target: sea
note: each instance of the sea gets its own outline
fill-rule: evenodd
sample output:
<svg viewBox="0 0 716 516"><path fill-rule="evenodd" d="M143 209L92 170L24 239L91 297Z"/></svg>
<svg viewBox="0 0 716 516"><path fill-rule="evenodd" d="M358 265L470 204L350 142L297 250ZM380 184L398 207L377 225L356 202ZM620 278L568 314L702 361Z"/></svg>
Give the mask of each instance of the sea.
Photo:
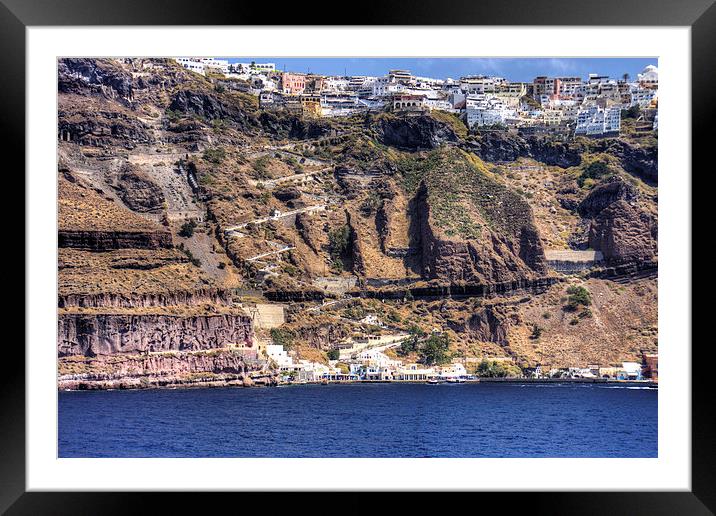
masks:
<svg viewBox="0 0 716 516"><path fill-rule="evenodd" d="M512 383L412 384L389 383L385 384L301 385L259 388L209 388L58 392L58 457L313 457L317 458L382 457L449 457L536 458L559 457L587 458L600 457L645 458L658 456L657 422L658 390L646 387L597 384L516 384Z"/></svg>

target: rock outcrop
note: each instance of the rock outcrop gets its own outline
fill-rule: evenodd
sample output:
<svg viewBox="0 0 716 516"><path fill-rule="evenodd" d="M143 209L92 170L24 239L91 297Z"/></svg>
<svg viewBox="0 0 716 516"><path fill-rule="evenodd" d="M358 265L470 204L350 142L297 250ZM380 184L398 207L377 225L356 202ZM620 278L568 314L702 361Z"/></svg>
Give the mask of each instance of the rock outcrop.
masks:
<svg viewBox="0 0 716 516"><path fill-rule="evenodd" d="M90 94L99 94L111 99L131 100L133 95L132 75L116 63L107 59L73 58L58 59L58 92L63 93L73 93L85 95Z"/></svg>
<svg viewBox="0 0 716 516"><path fill-rule="evenodd" d="M121 170L114 185L113 185L122 201L131 209L136 212L143 213L162 213L166 200L161 188L146 175L140 171L137 167L126 163Z"/></svg>
<svg viewBox="0 0 716 516"><path fill-rule="evenodd" d="M558 142L530 137L524 138L520 136L503 132L496 131L483 133L478 139L467 141L464 147L486 161L495 162L514 161L521 157L533 158L546 164L565 168L581 164L581 153L585 150L581 144Z"/></svg>
<svg viewBox="0 0 716 516"><path fill-rule="evenodd" d="M229 385L248 386L254 383L247 374L251 369L241 355L228 351L218 351L207 353L173 353L146 355L116 355L108 356L59 358L60 375L57 384L60 389L78 390L107 389L111 388L118 389L173 386L216 386Z"/></svg>
<svg viewBox="0 0 716 516"><path fill-rule="evenodd" d="M602 210L593 220L590 228L589 239L589 247L601 251L606 262L611 265L629 262L639 262L652 261L656 254L656 223L652 216L623 200L618 200Z"/></svg>
<svg viewBox="0 0 716 516"><path fill-rule="evenodd" d="M252 343L252 326L250 317L243 315L180 316L141 314L94 314L68 313L60 315L58 326L58 356L79 355L89 356L160 351L170 351L207 350L226 347L231 344Z"/></svg>
<svg viewBox="0 0 716 516"><path fill-rule="evenodd" d="M103 251L126 248L152 249L169 248L173 246L171 233L167 230L149 231L100 231L70 230L59 230L58 235L58 246L62 248L71 248L92 251Z"/></svg>
<svg viewBox="0 0 716 516"><path fill-rule="evenodd" d="M520 157L531 158L546 164L566 168L581 164L583 153L588 152L609 154L618 158L623 169L650 184L656 184L658 179L657 146L642 146L617 138L609 138L584 141L564 142L532 136L522 136L503 132L495 131L482 134L479 138L466 141L461 145L467 150L473 152L485 161L496 162L514 161Z"/></svg>
<svg viewBox="0 0 716 516"><path fill-rule="evenodd" d="M628 183L618 176L613 176L596 187L578 204L577 211L584 217L591 218L596 216L604 209L616 201L623 200L629 203L638 199L638 192L635 187Z"/></svg>
<svg viewBox="0 0 716 516"><path fill-rule="evenodd" d="M376 121L375 126L379 141L384 144L412 151L433 149L446 142L457 142L459 139L450 125L439 121L427 115L419 116L399 116L381 117Z"/></svg>
<svg viewBox="0 0 716 516"><path fill-rule="evenodd" d="M481 342L493 342L503 346L508 345L508 332L513 322L513 317L504 307L498 306L487 306L470 315L465 324L465 330L469 332L472 337Z"/></svg>
<svg viewBox="0 0 716 516"><path fill-rule="evenodd" d="M258 117L258 123L265 132L274 137L295 139L299 140L319 138L333 133L334 131L330 125L324 120L307 120L295 115L291 115L283 114L279 115L266 111L262 111Z"/></svg>
<svg viewBox="0 0 716 516"><path fill-rule="evenodd" d="M489 177L482 164L469 162L470 158L455 150L435 153L411 202L411 247L421 248L423 277L451 283L485 284L502 283L534 279L547 272L543 247L528 202L516 193Z"/></svg>
<svg viewBox="0 0 716 516"><path fill-rule="evenodd" d="M422 250L423 276L428 279L436 279L449 283L501 283L534 277L547 271L542 245L533 222L527 220L515 239L486 229L483 238L466 240L449 238L435 228L435 223L430 219L431 208L427 198L427 189L423 187L419 190L416 202L420 216L420 239Z"/></svg>
<svg viewBox="0 0 716 516"><path fill-rule="evenodd" d="M64 109L61 105L58 111L58 135L60 139L88 146L99 147L107 147L114 146L131 149L140 144L151 144L154 140L143 123L136 118L122 111L108 108L94 109L88 112L83 112L80 117L73 109Z"/></svg>
<svg viewBox="0 0 716 516"><path fill-rule="evenodd" d="M176 290L165 293L129 293L121 294L117 293L85 294L75 294L59 295L58 300L58 307L63 308L75 307L82 308L143 308L173 306L195 306L209 304L228 306L231 302L231 297L228 291L216 288L206 288L184 291Z"/></svg>

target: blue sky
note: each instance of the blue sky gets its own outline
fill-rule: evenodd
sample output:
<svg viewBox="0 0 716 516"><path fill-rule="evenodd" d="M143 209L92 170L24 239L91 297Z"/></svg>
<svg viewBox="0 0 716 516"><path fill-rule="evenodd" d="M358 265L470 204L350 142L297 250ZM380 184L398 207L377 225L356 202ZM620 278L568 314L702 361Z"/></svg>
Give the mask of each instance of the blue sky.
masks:
<svg viewBox="0 0 716 516"><path fill-rule="evenodd" d="M648 64L658 65L657 58L317 58L244 57L240 58L229 58L229 62L275 62L278 69L299 72L311 72L326 75L384 75L390 68L409 69L414 75L438 78L458 78L465 75L480 74L501 76L513 81L531 82L533 78L539 75L556 76L578 76L586 78L590 72L617 78L628 72L633 79Z"/></svg>

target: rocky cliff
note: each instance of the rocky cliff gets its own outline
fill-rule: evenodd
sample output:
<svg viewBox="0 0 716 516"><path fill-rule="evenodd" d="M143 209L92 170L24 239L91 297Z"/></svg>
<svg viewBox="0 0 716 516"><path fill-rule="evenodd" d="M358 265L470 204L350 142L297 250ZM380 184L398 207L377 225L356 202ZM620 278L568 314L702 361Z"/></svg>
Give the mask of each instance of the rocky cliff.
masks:
<svg viewBox="0 0 716 516"><path fill-rule="evenodd" d="M246 386L254 384L249 375L251 368L240 354L229 351L214 351L201 353L168 353L145 356L139 355L115 355L90 358L86 357L59 358L59 369L58 388L63 389L77 390L100 389L118 389L175 386L220 386L231 385Z"/></svg>
<svg viewBox="0 0 716 516"><path fill-rule="evenodd" d="M592 190L578 206L579 213L590 221L588 235L588 246L594 250L601 251L607 264L614 265L632 262L637 263L654 261L657 251L657 239L658 231L656 218L643 208L639 202L639 193L635 187L617 176L613 176Z"/></svg>
<svg viewBox="0 0 716 516"><path fill-rule="evenodd" d="M252 328L251 319L244 315L190 316L186 317L163 315L143 315L66 313L60 315L58 325L58 356L81 355L87 356L164 351L181 351L214 349L227 347L232 344L252 343Z"/></svg>
<svg viewBox="0 0 716 516"><path fill-rule="evenodd" d="M399 117L386 116L378 118L374 126L379 141L384 144L412 151L434 149L445 142L458 142L458 137L450 125L441 122L427 115Z"/></svg>
<svg viewBox="0 0 716 516"><path fill-rule="evenodd" d="M448 282L489 284L531 279L547 273L545 257L529 204L517 194L490 177L479 163L474 164L458 151L444 151L433 156L434 162L425 170L412 202L414 235L412 244L420 247L424 277Z"/></svg>
<svg viewBox="0 0 716 516"><path fill-rule="evenodd" d="M592 222L589 234L589 247L601 251L608 264L616 264L628 262L643 262L655 260L657 248L656 236L657 232L656 223L652 216L623 200L618 200L601 211Z"/></svg>
<svg viewBox="0 0 716 516"><path fill-rule="evenodd" d="M171 292L125 293L105 292L93 294L70 294L60 295L58 299L58 307L63 308L77 307L82 308L142 308L174 306L220 305L229 306L231 301L230 295L226 290L215 288L202 288L204 289L180 290L172 290Z"/></svg>
<svg viewBox="0 0 716 516"><path fill-rule="evenodd" d="M71 248L92 251L104 251L116 249L130 248L147 249L171 248L173 244L171 235L167 230L150 232L144 231L87 231L59 230L58 235L58 246L62 248Z"/></svg>

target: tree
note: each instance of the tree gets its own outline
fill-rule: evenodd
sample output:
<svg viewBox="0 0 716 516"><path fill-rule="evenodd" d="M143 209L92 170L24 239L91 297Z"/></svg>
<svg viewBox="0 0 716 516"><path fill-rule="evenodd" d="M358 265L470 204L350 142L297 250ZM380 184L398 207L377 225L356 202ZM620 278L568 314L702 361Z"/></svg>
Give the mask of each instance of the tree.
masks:
<svg viewBox="0 0 716 516"><path fill-rule="evenodd" d="M285 349L289 349L292 345L295 338L295 335L293 331L287 329L275 328L270 329L270 334L274 344L282 345Z"/></svg>
<svg viewBox="0 0 716 516"><path fill-rule="evenodd" d="M512 377L521 375L521 369L515 365L499 361L483 359L477 369L478 376L485 377L505 377L510 376Z"/></svg>
<svg viewBox="0 0 716 516"><path fill-rule="evenodd" d="M582 286L571 286L566 290L569 295L567 303L564 308L568 311L575 311L582 306L588 307L587 306L591 305L591 296L588 290Z"/></svg>
<svg viewBox="0 0 716 516"><path fill-rule="evenodd" d="M180 230L179 235L185 238L189 238L193 236L194 230L197 226L197 224L195 220L192 219L187 221L182 225Z"/></svg>
<svg viewBox="0 0 716 516"><path fill-rule="evenodd" d="M334 267L340 270L343 268L342 259L349 247L350 241L350 228L347 224L336 228L329 230L329 251Z"/></svg>
<svg viewBox="0 0 716 516"><path fill-rule="evenodd" d="M329 360L338 360L340 355L340 351L337 349L332 349L327 352L327 356Z"/></svg>
<svg viewBox="0 0 716 516"><path fill-rule="evenodd" d="M450 361L450 356L448 352L449 346L449 337L445 334L433 334L419 347L418 352L421 357L421 361L427 365L440 365Z"/></svg>

